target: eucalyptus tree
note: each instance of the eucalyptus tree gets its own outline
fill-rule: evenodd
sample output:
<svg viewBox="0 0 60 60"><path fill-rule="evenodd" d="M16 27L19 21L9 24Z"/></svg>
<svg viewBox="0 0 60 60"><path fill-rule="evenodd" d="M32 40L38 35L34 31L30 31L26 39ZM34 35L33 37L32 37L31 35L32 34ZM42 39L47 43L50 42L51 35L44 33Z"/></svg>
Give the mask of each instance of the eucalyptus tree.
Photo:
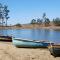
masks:
<svg viewBox="0 0 60 60"><path fill-rule="evenodd" d="M57 17L56 19L53 19L53 24L56 26L60 26L60 18Z"/></svg>
<svg viewBox="0 0 60 60"><path fill-rule="evenodd" d="M46 13L43 13L43 17L42 15L43 21L43 25L46 25L44 24L46 17Z"/></svg>
<svg viewBox="0 0 60 60"><path fill-rule="evenodd" d="M34 19L32 19L31 22L31 24L36 24L36 20Z"/></svg>
<svg viewBox="0 0 60 60"><path fill-rule="evenodd" d="M42 19L43 17L43 22L44 22L46 17L46 13L43 13Z"/></svg>
<svg viewBox="0 0 60 60"><path fill-rule="evenodd" d="M7 8L9 7L5 5L2 5L0 2L0 24L2 20L2 27L5 19L6 21L6 27L7 25L7 21L9 17L8 15L9 11Z"/></svg>
<svg viewBox="0 0 60 60"><path fill-rule="evenodd" d="M42 19L38 18L37 20L37 24L40 26L42 23Z"/></svg>
<svg viewBox="0 0 60 60"><path fill-rule="evenodd" d="M1 10L2 4L0 2L0 20L2 17L2 11Z"/></svg>
<svg viewBox="0 0 60 60"><path fill-rule="evenodd" d="M31 22L31 23L35 29L36 19L32 19Z"/></svg>
<svg viewBox="0 0 60 60"><path fill-rule="evenodd" d="M45 23L44 21L45 26L49 26L50 25L50 21L49 18L45 18Z"/></svg>
<svg viewBox="0 0 60 60"><path fill-rule="evenodd" d="M0 22L2 25L3 26L4 15L3 17L4 14L3 13L3 6L0 2ZM1 21L2 21L2 22L1 23Z"/></svg>
<svg viewBox="0 0 60 60"><path fill-rule="evenodd" d="M6 21L6 27L7 25L7 20L9 19L8 12L9 14L8 6L4 5L4 14Z"/></svg>

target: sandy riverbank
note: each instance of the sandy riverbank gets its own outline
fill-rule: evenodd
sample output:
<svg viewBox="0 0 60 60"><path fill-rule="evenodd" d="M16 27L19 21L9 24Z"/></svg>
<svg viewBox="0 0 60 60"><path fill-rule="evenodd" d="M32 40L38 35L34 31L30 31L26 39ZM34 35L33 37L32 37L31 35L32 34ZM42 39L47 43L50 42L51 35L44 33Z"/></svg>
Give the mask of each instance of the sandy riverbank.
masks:
<svg viewBox="0 0 60 60"><path fill-rule="evenodd" d="M49 50L47 49L42 48L44 49L41 48L34 48L36 49L32 48L17 48L13 45L12 44L11 42L0 42L0 60L60 60L60 57L56 57L56 58L51 55L50 54Z"/></svg>
<svg viewBox="0 0 60 60"><path fill-rule="evenodd" d="M60 30L60 26L49 26L45 27L47 26L42 26L29 24L23 24L21 27L17 26L6 26L8 27L4 26L2 26L4 27L0 26L0 30L3 29L55 29L53 30L58 29Z"/></svg>

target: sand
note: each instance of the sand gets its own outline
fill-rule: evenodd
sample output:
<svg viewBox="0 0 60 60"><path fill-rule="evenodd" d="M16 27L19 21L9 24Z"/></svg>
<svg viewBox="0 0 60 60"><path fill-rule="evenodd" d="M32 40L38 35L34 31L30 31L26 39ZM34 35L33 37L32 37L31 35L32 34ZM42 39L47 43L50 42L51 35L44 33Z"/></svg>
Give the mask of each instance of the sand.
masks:
<svg viewBox="0 0 60 60"><path fill-rule="evenodd" d="M56 30L60 30L60 26L53 26L55 25L47 26L40 26L36 24L35 25L31 24L22 24L22 26L21 27L17 26L6 26L8 27L4 26L2 26L4 27L0 26L0 30L3 29L51 29Z"/></svg>
<svg viewBox="0 0 60 60"><path fill-rule="evenodd" d="M0 60L60 60L60 57L56 57L56 58L51 55L50 54L49 50L46 48L18 48L14 46L11 42L0 42Z"/></svg>

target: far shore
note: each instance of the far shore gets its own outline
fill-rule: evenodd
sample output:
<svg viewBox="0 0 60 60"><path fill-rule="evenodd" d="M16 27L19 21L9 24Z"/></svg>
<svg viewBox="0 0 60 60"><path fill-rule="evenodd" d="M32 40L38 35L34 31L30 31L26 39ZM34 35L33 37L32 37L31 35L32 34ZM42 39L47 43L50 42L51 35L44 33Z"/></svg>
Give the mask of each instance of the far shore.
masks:
<svg viewBox="0 0 60 60"><path fill-rule="evenodd" d="M24 24L20 27L21 26L2 26L4 27L0 26L0 29L51 29L56 30L56 29L60 30L60 26L42 26L29 24Z"/></svg>

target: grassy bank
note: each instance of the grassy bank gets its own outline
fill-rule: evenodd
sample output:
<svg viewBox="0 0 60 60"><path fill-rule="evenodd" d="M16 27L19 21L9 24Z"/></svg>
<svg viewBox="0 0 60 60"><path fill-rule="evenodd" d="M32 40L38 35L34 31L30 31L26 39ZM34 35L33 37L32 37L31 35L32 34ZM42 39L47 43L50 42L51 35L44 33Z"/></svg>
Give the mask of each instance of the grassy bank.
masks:
<svg viewBox="0 0 60 60"><path fill-rule="evenodd" d="M59 29L60 31L60 26L42 26L29 24L23 24L21 27L17 26L6 26L8 27L4 26L2 26L4 27L0 26L0 29Z"/></svg>

